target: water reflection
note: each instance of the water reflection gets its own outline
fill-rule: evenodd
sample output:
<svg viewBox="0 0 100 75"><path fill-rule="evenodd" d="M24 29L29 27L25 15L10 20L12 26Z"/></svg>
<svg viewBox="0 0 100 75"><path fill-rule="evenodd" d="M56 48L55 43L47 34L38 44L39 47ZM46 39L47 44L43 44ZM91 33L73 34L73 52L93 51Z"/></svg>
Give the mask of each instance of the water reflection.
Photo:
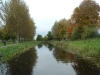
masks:
<svg viewBox="0 0 100 75"><path fill-rule="evenodd" d="M49 44L48 47L50 51L52 51L54 47L52 44Z"/></svg>
<svg viewBox="0 0 100 75"><path fill-rule="evenodd" d="M8 61L8 64L2 63L0 59L0 75L100 75L100 71L97 67L97 66L92 63L88 62L89 61L84 60L77 56L69 52L63 51L62 49L58 49L53 46L53 45L46 43L42 43L40 44L34 48L32 48L19 56L18 57L13 59L10 61Z"/></svg>
<svg viewBox="0 0 100 75"><path fill-rule="evenodd" d="M38 58L37 61L38 61L36 65L36 68L34 68L34 74L32 75L68 75L66 74L71 75L75 75L75 72L70 63L67 64L67 67L65 63L61 63L61 62L58 63L55 59L53 55L53 51L55 49L54 46L50 45L53 47L52 52L51 49L50 51L48 47L49 45L50 44L45 43L41 48L36 47L38 46L35 47L37 51Z"/></svg>
<svg viewBox="0 0 100 75"><path fill-rule="evenodd" d="M100 69L96 67L98 66L95 65L91 62L84 60L81 58L77 56L72 54L72 53L61 50L57 49L54 49L53 54L56 59L58 62L61 61L64 63L68 63L70 61L71 64L73 68L76 72L76 75L100 75Z"/></svg>
<svg viewBox="0 0 100 75"><path fill-rule="evenodd" d="M43 46L43 43L41 43L37 45L39 49L40 48Z"/></svg>
<svg viewBox="0 0 100 75"><path fill-rule="evenodd" d="M7 63L2 63L1 57L0 59L0 75L9 75L9 67Z"/></svg>
<svg viewBox="0 0 100 75"><path fill-rule="evenodd" d="M69 52L69 57L72 59L69 59L73 61L71 61L72 65L72 66L76 72L77 75L100 75L100 70L99 67L98 69L96 65L91 62L84 60L81 58L76 56L76 57L72 55L74 54L70 53ZM74 57L74 58L73 59L73 57Z"/></svg>
<svg viewBox="0 0 100 75"><path fill-rule="evenodd" d="M50 48L47 50L52 51L54 47L52 44L48 44L46 41L44 44L47 48Z"/></svg>
<svg viewBox="0 0 100 75"><path fill-rule="evenodd" d="M61 61L63 63L68 63L69 59L68 57L68 53L66 51L59 49L55 48L53 51L54 59L55 57L58 62Z"/></svg>
<svg viewBox="0 0 100 75"><path fill-rule="evenodd" d="M31 48L30 50L22 54L18 57L8 62L10 67L10 75L32 75L32 72L36 63L37 56L36 51L34 48Z"/></svg>

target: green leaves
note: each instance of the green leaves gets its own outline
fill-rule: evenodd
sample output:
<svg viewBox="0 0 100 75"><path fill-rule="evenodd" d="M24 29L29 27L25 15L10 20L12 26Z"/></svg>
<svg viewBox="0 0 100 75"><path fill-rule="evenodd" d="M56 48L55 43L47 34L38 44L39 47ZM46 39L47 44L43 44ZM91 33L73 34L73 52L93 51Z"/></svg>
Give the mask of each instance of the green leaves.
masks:
<svg viewBox="0 0 100 75"><path fill-rule="evenodd" d="M36 40L38 41L42 41L43 39L42 35L39 35L38 33Z"/></svg>
<svg viewBox="0 0 100 75"><path fill-rule="evenodd" d="M67 32L68 26L70 22L70 20L62 19L58 22L56 21L54 24L53 28L52 26L52 30L53 38L60 40L65 39L66 39L67 35Z"/></svg>
<svg viewBox="0 0 100 75"><path fill-rule="evenodd" d="M50 30L47 35L48 40L52 40L53 38L53 36Z"/></svg>

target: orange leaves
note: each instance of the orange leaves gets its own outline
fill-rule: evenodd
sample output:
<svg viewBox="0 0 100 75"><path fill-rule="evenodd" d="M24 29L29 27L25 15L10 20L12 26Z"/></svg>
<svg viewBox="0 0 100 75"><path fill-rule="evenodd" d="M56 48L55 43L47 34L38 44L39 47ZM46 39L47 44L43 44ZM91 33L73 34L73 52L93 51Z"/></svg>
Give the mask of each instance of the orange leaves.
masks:
<svg viewBox="0 0 100 75"><path fill-rule="evenodd" d="M98 7L100 9L100 7L95 1L91 0L86 0L88 1L83 1L80 5L79 7L76 7L71 18L72 22L72 23L76 23L78 26L85 25L90 25L88 26L93 25L97 25L95 26L99 25L97 23L100 10L98 10Z"/></svg>
<svg viewBox="0 0 100 75"><path fill-rule="evenodd" d="M85 38L90 36L91 33L91 36L93 32L96 33L96 29L95 31L96 27L98 27L99 23L98 21L100 21L98 17L99 17L100 7L94 0L83 0L81 4L80 3L79 7L76 7L72 15L71 20L72 24L69 26L68 31L69 37L71 37L73 31L74 35L72 36L77 38L74 39L78 39L84 37ZM76 30L73 28L77 28L76 31L76 32L72 30ZM86 26L87 28L87 29L83 27ZM90 28L90 31L87 30ZM84 36L83 34L84 32ZM81 28L83 29L80 29Z"/></svg>
<svg viewBox="0 0 100 75"><path fill-rule="evenodd" d="M92 36L93 31L95 34L96 30L95 30L98 25L99 27L100 22L99 24L100 19L99 15L100 11L100 6L93 0L83 0L81 4L80 3L79 7L76 7L71 17L71 19L66 21L67 20L63 19L58 22L55 23L57 24L53 26L57 26L56 28L52 28L57 30L53 33L55 33L58 35L56 36L62 39L63 38L68 38L66 37L67 35L70 39L71 35L74 39L75 36L75 39L82 38L85 34L87 36L83 38L89 37L90 33ZM90 29L89 34L88 31L89 27ZM87 28L87 29L83 27L86 26ZM93 28L94 30L91 29ZM73 36L72 34L73 32ZM84 32L84 35L83 34Z"/></svg>

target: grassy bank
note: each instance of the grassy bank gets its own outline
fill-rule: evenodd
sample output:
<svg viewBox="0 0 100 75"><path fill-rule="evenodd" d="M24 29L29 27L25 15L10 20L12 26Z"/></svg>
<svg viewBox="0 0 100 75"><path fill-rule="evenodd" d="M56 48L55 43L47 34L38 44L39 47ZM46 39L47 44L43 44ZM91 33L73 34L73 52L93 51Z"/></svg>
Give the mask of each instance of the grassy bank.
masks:
<svg viewBox="0 0 100 75"><path fill-rule="evenodd" d="M54 44L53 45L63 49L64 50L69 51L76 54L80 56L84 59L90 60L96 64L98 64L96 65L100 67L100 62L99 64L100 60L100 39L88 39L90 40L80 41L51 41L50 43Z"/></svg>
<svg viewBox="0 0 100 75"><path fill-rule="evenodd" d="M29 48L33 47L41 42L25 42L23 43L16 44L14 45L8 46L1 48L0 49L0 53L2 53L2 59L4 62L9 60L19 55L27 50L29 50Z"/></svg>
<svg viewBox="0 0 100 75"><path fill-rule="evenodd" d="M14 44L12 42L6 42L6 45ZM0 42L0 47L5 45L4 44L3 42Z"/></svg>

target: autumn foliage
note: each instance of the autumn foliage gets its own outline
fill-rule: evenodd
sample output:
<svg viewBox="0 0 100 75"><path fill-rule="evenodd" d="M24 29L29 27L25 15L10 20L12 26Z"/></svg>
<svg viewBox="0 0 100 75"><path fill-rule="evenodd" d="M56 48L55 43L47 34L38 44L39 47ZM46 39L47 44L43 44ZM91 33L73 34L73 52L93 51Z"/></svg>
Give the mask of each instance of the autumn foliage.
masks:
<svg viewBox="0 0 100 75"><path fill-rule="evenodd" d="M62 26L62 24L56 25L58 24L54 24L53 28L52 29L53 32L51 32L58 35L55 35L61 38L63 37L63 39L65 34L66 37L64 38L68 38L74 40L81 39L92 38L97 37L98 33L98 31L97 31L100 26L99 23L100 25L100 19L99 15L100 11L100 6L93 0L84 0L80 3L79 7L77 7L75 8L70 20L70 23L66 23L65 26L67 27ZM66 32L63 34L62 36L62 32ZM58 33L57 31L58 29Z"/></svg>
<svg viewBox="0 0 100 75"><path fill-rule="evenodd" d="M6 4L3 4L2 9L2 10L4 14L3 16L2 14L2 19L4 22L3 37L3 39L7 39L7 37L9 41L9 39L12 40L19 40L20 43L21 40L25 41L29 40L33 40L33 39L35 35L35 29L36 29L34 21L30 16L28 7L24 1L22 0L10 0L4 3Z"/></svg>
<svg viewBox="0 0 100 75"><path fill-rule="evenodd" d="M58 22L56 21L53 26L52 28L52 32L54 39L63 40L61 39L66 39L67 35L67 33L66 35L67 31L68 25L70 21L65 19L62 19Z"/></svg>

